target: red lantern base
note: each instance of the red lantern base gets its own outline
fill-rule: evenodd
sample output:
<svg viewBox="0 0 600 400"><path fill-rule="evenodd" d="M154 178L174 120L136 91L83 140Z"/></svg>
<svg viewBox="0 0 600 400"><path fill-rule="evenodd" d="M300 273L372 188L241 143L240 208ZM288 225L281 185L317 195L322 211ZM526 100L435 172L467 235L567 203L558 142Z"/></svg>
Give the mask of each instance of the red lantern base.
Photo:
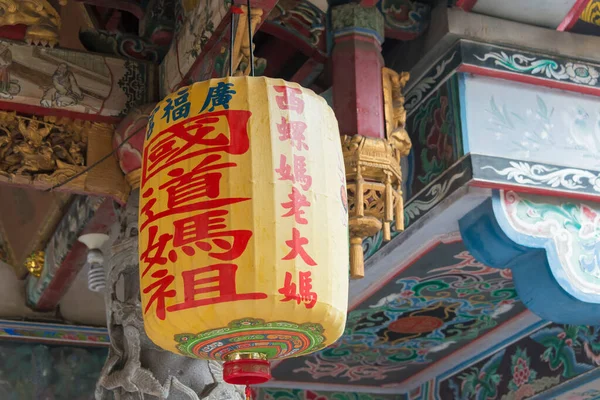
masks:
<svg viewBox="0 0 600 400"><path fill-rule="evenodd" d="M223 377L225 382L236 385L253 385L265 383L271 379L270 364L267 360L259 359L236 359L238 360L227 361L224 363L223 370Z"/></svg>
<svg viewBox="0 0 600 400"><path fill-rule="evenodd" d="M270 364L264 354L256 353L235 353L228 356L226 361L223 366L223 377L225 382L236 385L246 385L246 400L251 400L252 396L252 392L249 386L264 383L271 379Z"/></svg>

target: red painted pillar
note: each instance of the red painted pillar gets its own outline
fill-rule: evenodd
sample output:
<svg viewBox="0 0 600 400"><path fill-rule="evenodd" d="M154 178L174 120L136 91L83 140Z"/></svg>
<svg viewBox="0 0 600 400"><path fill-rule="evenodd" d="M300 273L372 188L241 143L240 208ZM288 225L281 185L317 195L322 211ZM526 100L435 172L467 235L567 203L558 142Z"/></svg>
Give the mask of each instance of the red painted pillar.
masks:
<svg viewBox="0 0 600 400"><path fill-rule="evenodd" d="M382 69L384 62L381 53L381 45L383 38L383 17L377 7L364 7L355 3L333 7L333 22L335 41L332 55L333 65L333 103L341 135L358 135L380 138L385 138L385 132L382 81Z"/></svg>

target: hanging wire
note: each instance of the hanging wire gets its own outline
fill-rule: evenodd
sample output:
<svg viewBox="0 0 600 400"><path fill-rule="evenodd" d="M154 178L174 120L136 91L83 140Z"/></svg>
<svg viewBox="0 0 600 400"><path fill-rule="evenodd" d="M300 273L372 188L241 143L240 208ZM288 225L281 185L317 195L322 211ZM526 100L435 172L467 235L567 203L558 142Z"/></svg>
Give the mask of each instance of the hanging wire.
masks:
<svg viewBox="0 0 600 400"><path fill-rule="evenodd" d="M233 5L232 4L231 11L230 33L229 54L230 61L229 70L229 76L233 76L234 71L233 70L233 56L234 58L233 51L234 44L235 22L235 10Z"/></svg>
<svg viewBox="0 0 600 400"><path fill-rule="evenodd" d="M91 165L81 171L59 183L43 191L45 192L49 192L62 186L63 186L88 172L92 169L106 160L114 154L123 146L133 137L138 134L145 131L141 130L138 130L125 138L121 143L110 152L100 159Z"/></svg>
<svg viewBox="0 0 600 400"><path fill-rule="evenodd" d="M253 35L251 21L251 15L250 0L247 0L247 20L248 30L249 44L250 58L249 60L251 68L251 76L255 76L254 56L253 51L253 45L252 41L253 39Z"/></svg>

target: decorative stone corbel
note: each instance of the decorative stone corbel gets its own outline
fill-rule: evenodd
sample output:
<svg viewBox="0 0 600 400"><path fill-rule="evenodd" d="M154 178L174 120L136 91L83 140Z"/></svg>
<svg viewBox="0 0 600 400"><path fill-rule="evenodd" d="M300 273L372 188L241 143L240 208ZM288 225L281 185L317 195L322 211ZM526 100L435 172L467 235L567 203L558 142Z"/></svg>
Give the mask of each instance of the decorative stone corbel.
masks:
<svg viewBox="0 0 600 400"><path fill-rule="evenodd" d="M389 69L383 68L383 88L386 128L386 138L375 138L358 135L350 136L342 135L342 144L346 173L349 202L350 254L351 277L355 279L364 277L364 260L362 246L363 238L377 234L383 228L383 241L391 241L391 223L395 221L396 232L404 229L402 182L402 173L400 165L401 158L409 154L411 147L411 142L405 128L406 114L404 107L404 98L401 92L409 77L408 73L399 74Z"/></svg>

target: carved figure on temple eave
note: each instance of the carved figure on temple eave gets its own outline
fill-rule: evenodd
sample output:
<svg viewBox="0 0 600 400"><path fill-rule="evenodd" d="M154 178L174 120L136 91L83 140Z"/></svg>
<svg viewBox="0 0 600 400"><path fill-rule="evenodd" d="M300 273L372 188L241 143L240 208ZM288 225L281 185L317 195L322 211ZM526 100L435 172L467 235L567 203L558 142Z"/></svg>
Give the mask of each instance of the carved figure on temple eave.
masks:
<svg viewBox="0 0 600 400"><path fill-rule="evenodd" d="M28 26L25 36L27 43L53 47L58 43L58 39L61 22L59 14L47 0L0 0L0 26L16 25L21 24Z"/></svg>
<svg viewBox="0 0 600 400"><path fill-rule="evenodd" d="M394 71L384 68L383 75L389 79L391 86L383 89L390 91L391 97L386 98L386 127L388 134L388 140L392 146L397 152L399 157L404 157L408 155L412 146L410 138L406 129L406 111L404 105L404 98L402 91L411 76L408 72L396 73Z"/></svg>
<svg viewBox="0 0 600 400"><path fill-rule="evenodd" d="M52 176L70 176L82 169L85 164L85 153L87 145L83 131L83 125L66 119L57 119L53 117L47 117L42 120L32 117L21 116L13 112L0 112L0 175L7 177L11 180L16 177L24 177L32 181L52 182Z"/></svg>
<svg viewBox="0 0 600 400"><path fill-rule="evenodd" d="M21 88L17 81L10 78L10 68L13 62L12 53L10 49L10 45L8 43L0 42L0 98L7 99L12 99L14 95L18 94L20 92Z"/></svg>
<svg viewBox="0 0 600 400"><path fill-rule="evenodd" d="M42 125L34 118L27 124L24 119L19 119L18 124L18 130L32 147L36 148L40 147L43 143L45 138L50 132L50 128L46 125Z"/></svg>
<svg viewBox="0 0 600 400"><path fill-rule="evenodd" d="M33 147L27 143L21 143L15 146L14 151L22 156L20 167L13 173L16 175L22 175L25 173L52 172L56 169L56 162L53 156L53 152L51 148L47 146L40 146L38 149Z"/></svg>
<svg viewBox="0 0 600 400"><path fill-rule="evenodd" d="M84 98L82 91L78 84L75 76L70 70L67 64L62 63L58 66L52 77L52 86L47 87L40 102L41 105L48 108L53 106L60 107L66 107L76 105Z"/></svg>

